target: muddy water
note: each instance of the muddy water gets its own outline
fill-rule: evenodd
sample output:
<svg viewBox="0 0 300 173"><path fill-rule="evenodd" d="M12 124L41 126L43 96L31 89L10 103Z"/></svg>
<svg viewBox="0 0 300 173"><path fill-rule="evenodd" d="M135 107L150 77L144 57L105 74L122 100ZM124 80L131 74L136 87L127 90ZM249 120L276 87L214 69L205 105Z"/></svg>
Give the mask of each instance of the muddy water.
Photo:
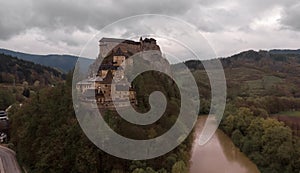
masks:
<svg viewBox="0 0 300 173"><path fill-rule="evenodd" d="M191 162L190 169L190 173L259 173L259 172L255 164L248 159L243 153L241 153L239 149L235 147L230 138L223 133L222 131L218 130L216 132L209 142L203 146L197 145L198 138L203 128L206 117L200 117L197 123L195 134L195 138L193 144Z"/></svg>

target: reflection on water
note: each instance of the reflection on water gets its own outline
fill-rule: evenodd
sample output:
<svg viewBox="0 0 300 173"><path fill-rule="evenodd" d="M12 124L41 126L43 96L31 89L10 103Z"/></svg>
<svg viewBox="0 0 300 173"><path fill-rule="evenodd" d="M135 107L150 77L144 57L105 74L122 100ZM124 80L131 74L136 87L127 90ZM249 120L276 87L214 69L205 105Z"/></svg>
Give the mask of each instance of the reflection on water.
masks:
<svg viewBox="0 0 300 173"><path fill-rule="evenodd" d="M238 148L236 148L229 137L225 135L222 131L218 130L216 132L209 142L203 146L197 145L198 138L203 128L205 121L207 117L200 117L197 123L197 126L195 132L195 137L192 150L191 164L190 169L190 173L259 173L259 171L254 163L251 162L244 154L240 152Z"/></svg>

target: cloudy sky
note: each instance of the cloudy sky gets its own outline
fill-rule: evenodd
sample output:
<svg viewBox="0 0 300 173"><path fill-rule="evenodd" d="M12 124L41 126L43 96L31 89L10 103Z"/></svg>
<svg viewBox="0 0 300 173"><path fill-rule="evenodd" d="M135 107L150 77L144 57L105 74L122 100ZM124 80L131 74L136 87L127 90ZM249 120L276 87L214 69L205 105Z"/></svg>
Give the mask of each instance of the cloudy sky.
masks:
<svg viewBox="0 0 300 173"><path fill-rule="evenodd" d="M0 0L1 7L0 14L0 47L25 52L39 54L48 54L53 53L78 55L86 43L100 30L104 27L120 19L134 15L145 14L162 14L178 18L194 25L197 29L207 40L218 56L225 57L245 50L252 49L258 50L262 49L285 48L293 49L300 48L300 0L294 0L193 0L189 1L183 0L134 0L82 0L72 1L44 0L40 1L26 0L19 1L15 0ZM119 33L127 33L126 29L119 28ZM112 32L111 36L118 35L118 34ZM97 43L93 43L96 51ZM165 25L158 22L157 25ZM143 30L143 26L137 29Z"/></svg>

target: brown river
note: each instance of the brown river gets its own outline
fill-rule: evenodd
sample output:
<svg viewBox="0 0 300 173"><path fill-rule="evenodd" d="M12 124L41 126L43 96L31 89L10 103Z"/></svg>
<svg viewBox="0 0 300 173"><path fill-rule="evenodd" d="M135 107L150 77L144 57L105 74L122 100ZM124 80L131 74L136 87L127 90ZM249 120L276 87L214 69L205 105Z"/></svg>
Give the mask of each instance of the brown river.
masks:
<svg viewBox="0 0 300 173"><path fill-rule="evenodd" d="M229 137L225 135L222 131L218 130L216 132L209 142L202 146L197 144L198 138L201 132L205 122L206 118L205 116L199 118L197 124L194 135L195 135L192 150L190 169L190 173L260 173L256 165L252 162L236 147L234 145Z"/></svg>

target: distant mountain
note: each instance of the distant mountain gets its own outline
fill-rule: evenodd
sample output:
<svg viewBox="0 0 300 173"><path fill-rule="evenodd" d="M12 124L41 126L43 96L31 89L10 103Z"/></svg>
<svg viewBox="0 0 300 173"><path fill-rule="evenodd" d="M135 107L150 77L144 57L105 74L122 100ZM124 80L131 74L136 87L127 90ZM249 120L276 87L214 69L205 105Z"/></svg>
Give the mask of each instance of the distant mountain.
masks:
<svg viewBox="0 0 300 173"><path fill-rule="evenodd" d="M10 55L10 56L19 58L24 60L33 62L37 64L41 64L42 65L51 67L61 71L61 72L66 73L74 68L75 65L78 59L78 57L70 55L58 55L54 54L46 55L39 55L17 52L5 49L0 49L0 54ZM82 71L85 72L87 71L89 66L94 60L80 57L79 59L80 65Z"/></svg>
<svg viewBox="0 0 300 173"><path fill-rule="evenodd" d="M275 49L268 51L272 54L300 54L300 49L295 50L283 49Z"/></svg>
<svg viewBox="0 0 300 173"><path fill-rule="evenodd" d="M22 60L8 55L2 54L0 52L0 83L22 83L26 81L27 83L31 85L37 82L41 85L45 85L54 84L62 81L64 75L60 72L58 70L28 61Z"/></svg>

